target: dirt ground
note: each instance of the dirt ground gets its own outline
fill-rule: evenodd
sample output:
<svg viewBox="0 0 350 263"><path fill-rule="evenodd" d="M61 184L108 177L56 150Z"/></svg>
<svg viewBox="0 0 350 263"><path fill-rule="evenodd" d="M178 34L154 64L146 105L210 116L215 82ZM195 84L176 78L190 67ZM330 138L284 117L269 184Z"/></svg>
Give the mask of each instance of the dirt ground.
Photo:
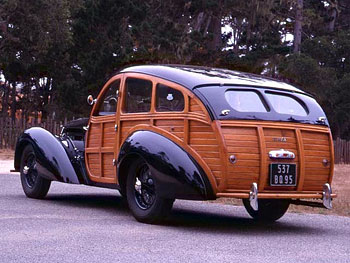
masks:
<svg viewBox="0 0 350 263"><path fill-rule="evenodd" d="M14 156L14 151L12 150L4 149L0 149L0 160L13 160Z"/></svg>
<svg viewBox="0 0 350 263"><path fill-rule="evenodd" d="M339 196L333 200L333 209L329 210L320 208L316 208L300 206L291 205L288 211L299 213L307 212L308 213L329 214L346 216L350 217L350 165L335 165L335 172L332 185L333 191ZM13 170L13 160L14 152L11 150L6 150L0 149L0 174L9 173L12 168ZM220 198L214 202L236 205L242 205L241 200L236 199L224 198Z"/></svg>

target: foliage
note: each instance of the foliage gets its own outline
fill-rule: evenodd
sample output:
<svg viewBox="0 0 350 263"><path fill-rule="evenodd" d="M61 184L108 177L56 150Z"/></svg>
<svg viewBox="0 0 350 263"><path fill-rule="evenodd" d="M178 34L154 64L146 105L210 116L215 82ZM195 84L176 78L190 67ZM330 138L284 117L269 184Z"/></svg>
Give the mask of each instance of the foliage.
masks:
<svg viewBox="0 0 350 263"><path fill-rule="evenodd" d="M0 0L0 67L6 78L7 91L3 99L4 109L9 105L13 117L16 109L22 109L24 117L39 110L45 114L53 114L58 118L89 114L89 108L85 103L85 99L88 94L96 95L109 76L126 65L152 63L180 63L222 67L263 74L288 81L313 94L325 110L333 127L334 135L349 138L350 117L349 115L350 73L350 3L346 0L265 0L181 0L177 1L163 0L142 1L138 0L79 0L75 1L61 0ZM297 5L303 1L300 52L293 53L293 36L295 32ZM20 95L16 92L15 85L23 87Z"/></svg>

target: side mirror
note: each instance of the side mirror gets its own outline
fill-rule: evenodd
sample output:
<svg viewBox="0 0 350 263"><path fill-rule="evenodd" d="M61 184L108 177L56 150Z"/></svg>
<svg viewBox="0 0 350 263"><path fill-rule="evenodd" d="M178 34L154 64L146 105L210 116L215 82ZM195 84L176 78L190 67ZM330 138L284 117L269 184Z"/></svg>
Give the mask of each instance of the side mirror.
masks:
<svg viewBox="0 0 350 263"><path fill-rule="evenodd" d="M98 100L94 99L92 95L89 95L87 98L87 103L92 106L95 102L96 104L96 101Z"/></svg>

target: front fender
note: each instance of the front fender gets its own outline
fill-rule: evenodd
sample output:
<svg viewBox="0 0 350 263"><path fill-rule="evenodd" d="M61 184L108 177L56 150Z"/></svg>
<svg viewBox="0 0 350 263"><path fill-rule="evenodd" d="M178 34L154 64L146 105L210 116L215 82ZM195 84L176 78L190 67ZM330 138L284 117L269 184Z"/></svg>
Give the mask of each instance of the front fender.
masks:
<svg viewBox="0 0 350 263"><path fill-rule="evenodd" d="M79 184L80 182L63 146L59 140L52 134L43 128L35 127L24 131L22 135L18 138L16 146L14 164L16 171L20 171L20 163L23 149L29 144L32 145L36 155L38 171L40 175L48 179L68 183Z"/></svg>
<svg viewBox="0 0 350 263"><path fill-rule="evenodd" d="M165 198L198 199L213 199L213 192L211 186L207 177L203 170L194 159L194 158L178 145L169 139L159 134L149 131L143 130L135 132L126 139L121 148L118 160L118 180L120 183L123 179L121 177L120 168L124 160L129 160L128 156L140 156L147 162L158 185L160 185L158 191L159 195Z"/></svg>

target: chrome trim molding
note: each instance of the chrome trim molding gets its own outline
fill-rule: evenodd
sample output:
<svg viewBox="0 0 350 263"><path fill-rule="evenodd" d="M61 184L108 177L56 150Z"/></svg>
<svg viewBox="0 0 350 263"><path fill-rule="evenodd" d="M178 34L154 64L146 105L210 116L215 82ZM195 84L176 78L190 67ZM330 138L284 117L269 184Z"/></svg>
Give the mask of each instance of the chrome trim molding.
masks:
<svg viewBox="0 0 350 263"><path fill-rule="evenodd" d="M273 159L293 159L295 158L295 154L293 152L282 149L278 150L274 150L269 152L269 157Z"/></svg>
<svg viewBox="0 0 350 263"><path fill-rule="evenodd" d="M324 207L326 207L328 209L332 209L332 196L331 198L332 191L331 187L329 183L327 183L323 185L323 203Z"/></svg>
<svg viewBox="0 0 350 263"><path fill-rule="evenodd" d="M252 183L251 190L249 194L249 198L250 204L254 211L258 211L258 192L257 183L253 182L255 183Z"/></svg>

